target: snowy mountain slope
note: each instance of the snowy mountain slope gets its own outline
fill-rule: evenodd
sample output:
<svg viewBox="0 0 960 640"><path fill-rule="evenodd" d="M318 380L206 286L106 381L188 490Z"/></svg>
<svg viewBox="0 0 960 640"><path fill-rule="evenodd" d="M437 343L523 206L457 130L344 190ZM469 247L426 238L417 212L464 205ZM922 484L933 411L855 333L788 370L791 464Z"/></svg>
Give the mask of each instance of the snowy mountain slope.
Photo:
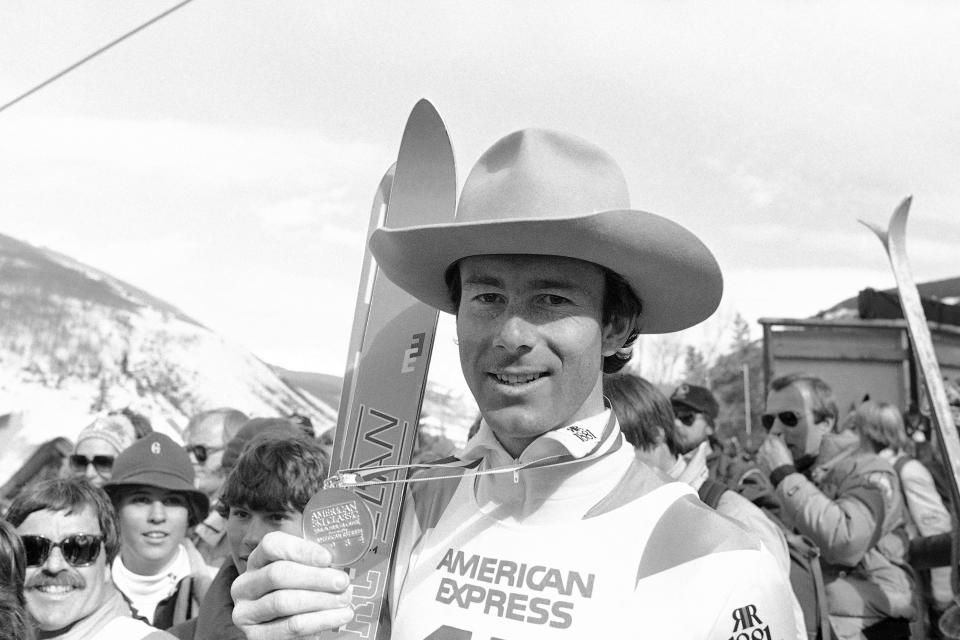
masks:
<svg viewBox="0 0 960 640"><path fill-rule="evenodd" d="M223 406L235 407L253 416L287 415L294 412L311 417L318 432L335 424L335 408L306 391L287 384L265 362L206 328L175 307L113 277L53 251L33 246L0 234L0 426L0 467L1 483L38 444L60 435L71 439L100 411L130 408L148 416L156 428L177 437L191 415L202 410Z"/></svg>
<svg viewBox="0 0 960 640"><path fill-rule="evenodd" d="M428 382L422 405L420 430L431 435L443 436L459 446L464 444L470 426L478 412L476 405L472 398L444 387L434 382ZM291 385L305 390L332 406L338 406L341 394L342 377L327 374L293 371L274 366L274 370Z"/></svg>

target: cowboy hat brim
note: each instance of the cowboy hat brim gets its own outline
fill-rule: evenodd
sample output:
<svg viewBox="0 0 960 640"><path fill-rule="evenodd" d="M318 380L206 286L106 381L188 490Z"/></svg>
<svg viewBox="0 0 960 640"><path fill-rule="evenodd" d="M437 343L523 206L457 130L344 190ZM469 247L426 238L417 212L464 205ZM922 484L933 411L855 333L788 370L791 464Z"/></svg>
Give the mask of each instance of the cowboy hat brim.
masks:
<svg viewBox="0 0 960 640"><path fill-rule="evenodd" d="M380 268L389 279L416 298L435 308L456 314L456 307L450 297L445 276L451 265L463 258L476 255L521 254L570 257L594 263L612 270L624 278L641 301L642 311L638 327L639 333L669 333L690 327L708 318L719 305L723 286L720 268L710 250L690 231L666 218L638 210L622 209L564 218L521 218L426 225L394 229L379 228L370 237L370 248Z"/></svg>

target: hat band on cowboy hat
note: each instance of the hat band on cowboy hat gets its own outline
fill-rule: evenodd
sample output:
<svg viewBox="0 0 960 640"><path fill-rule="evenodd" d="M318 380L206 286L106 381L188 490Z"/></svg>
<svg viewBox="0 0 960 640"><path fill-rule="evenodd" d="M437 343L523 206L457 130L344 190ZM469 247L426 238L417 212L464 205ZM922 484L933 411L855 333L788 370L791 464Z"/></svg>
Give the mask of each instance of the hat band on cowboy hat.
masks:
<svg viewBox="0 0 960 640"><path fill-rule="evenodd" d="M397 285L426 304L451 313L457 312L446 283L448 270L462 258L478 255L523 254L575 258L603 266L623 277L643 304L638 329L640 333L665 333L684 329L707 319L719 305L723 289L721 271L712 253L693 233L676 223L655 214L630 209L626 182L614 159L594 145L568 134L529 128L504 137L483 154L464 184L454 223L378 229L371 235L370 248L381 270Z"/></svg>

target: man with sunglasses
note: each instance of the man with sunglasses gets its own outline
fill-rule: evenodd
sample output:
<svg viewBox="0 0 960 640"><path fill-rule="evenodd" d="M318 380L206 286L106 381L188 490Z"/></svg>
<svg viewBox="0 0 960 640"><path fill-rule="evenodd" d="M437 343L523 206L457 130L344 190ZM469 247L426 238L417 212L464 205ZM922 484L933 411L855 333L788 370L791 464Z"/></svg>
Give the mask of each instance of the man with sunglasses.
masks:
<svg viewBox="0 0 960 640"><path fill-rule="evenodd" d="M224 522L216 507L220 490L229 470L224 467L223 460L228 444L248 420L246 414L234 408L223 407L197 413L190 420L183 433L184 449L189 453L194 470L197 489L207 496L210 506L209 512L200 516L200 521L191 533L191 539L207 564L218 568L229 554L224 535Z"/></svg>
<svg viewBox="0 0 960 640"><path fill-rule="evenodd" d="M837 431L838 411L830 387L818 377L798 373L778 377L771 382L762 423L769 433L757 454L759 463L767 471L781 507L780 518L819 546L831 625L838 638L909 639L908 619L913 616L913 583L904 570L904 513L896 471L869 447L862 446L859 435L851 429Z"/></svg>
<svg viewBox="0 0 960 640"><path fill-rule="evenodd" d="M215 501L226 475L221 463L227 444L247 421L248 417L241 411L227 407L200 412L192 417L183 433L185 448L191 456L197 480L197 488L207 495L212 505Z"/></svg>
<svg viewBox="0 0 960 640"><path fill-rule="evenodd" d="M111 582L110 564L119 551L119 536L115 513L106 494L82 478L75 477L48 481L26 488L12 503L7 515L8 521L13 524L24 545L27 564L24 593L28 609L40 631L40 637L73 640L101 639L106 640L168 640L173 637L133 618L130 608Z"/></svg>

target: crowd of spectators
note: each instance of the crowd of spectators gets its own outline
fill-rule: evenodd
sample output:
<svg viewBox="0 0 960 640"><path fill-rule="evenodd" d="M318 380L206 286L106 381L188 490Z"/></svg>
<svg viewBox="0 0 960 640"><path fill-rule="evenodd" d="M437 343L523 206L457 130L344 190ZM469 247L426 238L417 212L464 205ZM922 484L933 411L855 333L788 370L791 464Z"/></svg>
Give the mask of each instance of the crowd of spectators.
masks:
<svg viewBox="0 0 960 640"><path fill-rule="evenodd" d="M148 421L133 412L104 413L80 431L56 478L41 472L11 495L0 523L0 640L43 638L78 640L88 638L161 639L168 638L243 638L230 621L230 585L261 536L273 529L300 532L300 514L309 497L320 488L329 468L329 452L323 448L308 418L249 418L240 411L224 408L200 413L192 418L183 433L183 444L151 429Z"/></svg>
<svg viewBox="0 0 960 640"><path fill-rule="evenodd" d="M231 586L264 535L274 529L300 535L304 505L323 483L329 469L332 434L317 436L304 418L251 418L234 409L217 409L195 415L182 434L183 444L152 430L142 416L118 412L100 416L80 432L59 478L43 478L20 489L0 521L0 638L56 637L67 640L97 637L211 639L245 637L233 623ZM828 383L813 375L793 374L776 378L770 385L761 422L768 435L756 452L719 441L716 424L720 405L708 388L682 383L669 396L636 374L619 373L604 376L604 392L637 459L671 479L689 484L705 503L759 537L793 585L798 638L942 638L937 622L954 601L948 561L911 567L911 543L951 534L954 508L930 461L940 459L936 431L908 430L902 412L891 403L868 399L841 416ZM803 589L795 553L801 542L816 566L821 588ZM946 381L954 417L960 420L960 387Z"/></svg>

